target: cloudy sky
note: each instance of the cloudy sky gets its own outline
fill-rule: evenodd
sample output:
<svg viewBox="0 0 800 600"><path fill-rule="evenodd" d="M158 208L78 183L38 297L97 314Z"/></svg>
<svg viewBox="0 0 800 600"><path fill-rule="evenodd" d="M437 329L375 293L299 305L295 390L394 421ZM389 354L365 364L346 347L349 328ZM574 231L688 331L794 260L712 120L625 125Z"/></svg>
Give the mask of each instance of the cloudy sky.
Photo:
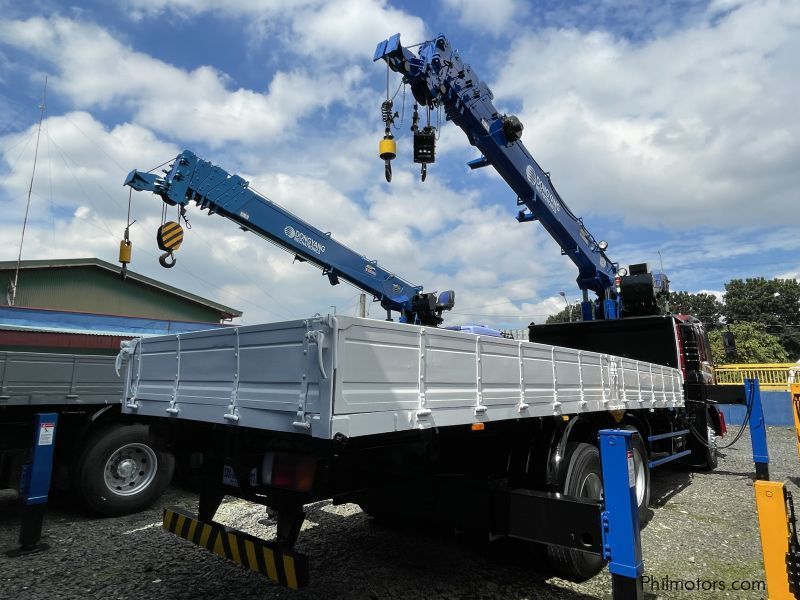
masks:
<svg viewBox="0 0 800 600"><path fill-rule="evenodd" d="M125 223L128 194L122 183L129 169L149 170L187 149L247 179L266 196L426 290L456 289L458 303L448 322L523 327L564 307L560 291L577 300L576 269L537 223L517 224L514 193L490 168L470 173L465 163L478 155L455 124L443 123L436 161L423 184L411 159L409 94L392 184L386 184L376 147L382 135L379 107L385 95L386 67L371 60L376 43L399 31L406 46L444 33L491 88L500 111L517 114L525 125L523 142L552 178L562 197L596 237L609 241L609 256L622 264L645 261L658 268L660 253L674 290L719 290L734 276L797 276L800 272L800 74L800 3L787 1L639 2L632 0L596 0L583 3L462 0L440 2L369 0L126 0L80 3L0 0L0 260L16 259L32 166L43 83L48 78L47 100L23 258L96 256L114 263ZM133 196L134 270L243 310L245 323L302 317L318 312L354 313L359 291L347 285L331 287L316 268L292 262L292 256L221 219L190 210L191 228L172 271L160 268L154 239L162 205L155 195L140 193Z"/></svg>

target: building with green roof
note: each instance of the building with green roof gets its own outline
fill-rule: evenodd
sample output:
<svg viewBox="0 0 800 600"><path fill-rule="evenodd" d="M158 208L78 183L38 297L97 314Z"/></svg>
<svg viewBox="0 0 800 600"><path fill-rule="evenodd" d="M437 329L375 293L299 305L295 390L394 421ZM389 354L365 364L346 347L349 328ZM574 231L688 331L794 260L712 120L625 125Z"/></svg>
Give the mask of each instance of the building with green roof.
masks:
<svg viewBox="0 0 800 600"><path fill-rule="evenodd" d="M120 267L96 258L80 258L76 259L21 260L15 306L170 320L209 322L224 322L243 315L240 311L128 270L125 281L120 278ZM0 261L0 306L10 303L6 293L14 277L17 261Z"/></svg>

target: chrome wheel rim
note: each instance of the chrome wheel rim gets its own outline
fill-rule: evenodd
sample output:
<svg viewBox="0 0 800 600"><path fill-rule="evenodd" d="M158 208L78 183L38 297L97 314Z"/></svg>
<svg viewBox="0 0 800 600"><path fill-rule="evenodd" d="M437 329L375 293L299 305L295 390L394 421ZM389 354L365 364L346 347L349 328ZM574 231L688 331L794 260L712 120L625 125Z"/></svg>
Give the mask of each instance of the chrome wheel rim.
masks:
<svg viewBox="0 0 800 600"><path fill-rule="evenodd" d="M711 426L707 426L707 440L708 446L711 452L716 452L717 446L716 447L717 437L715 431Z"/></svg>
<svg viewBox="0 0 800 600"><path fill-rule="evenodd" d="M632 452L634 463L634 472L637 506L642 507L644 500L646 489L646 477L644 459L638 448L633 448Z"/></svg>
<svg viewBox="0 0 800 600"><path fill-rule="evenodd" d="M131 496L141 492L150 485L155 478L157 472L158 464L156 455L152 448L144 444L138 443L130 443L116 450L107 460L104 470L104 479L107 489L112 493L119 496Z"/></svg>
<svg viewBox="0 0 800 600"><path fill-rule="evenodd" d="M582 480L579 488L578 497L582 498L601 499L603 491L603 484L600 475L596 473L587 473Z"/></svg>

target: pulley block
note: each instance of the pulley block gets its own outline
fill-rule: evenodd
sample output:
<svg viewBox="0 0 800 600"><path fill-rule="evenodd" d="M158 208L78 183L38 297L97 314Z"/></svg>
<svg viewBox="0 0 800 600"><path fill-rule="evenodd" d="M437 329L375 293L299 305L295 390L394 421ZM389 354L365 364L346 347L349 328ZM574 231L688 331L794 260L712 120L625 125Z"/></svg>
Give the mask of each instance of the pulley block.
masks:
<svg viewBox="0 0 800 600"><path fill-rule="evenodd" d="M435 162L435 145L436 141L434 128L427 126L414 132L413 141L413 159L415 163L427 164Z"/></svg>
<svg viewBox="0 0 800 600"><path fill-rule="evenodd" d="M172 221L168 221L161 225L157 231L157 244L159 249L171 253L179 249L183 240L183 229L179 223Z"/></svg>
<svg viewBox="0 0 800 600"><path fill-rule="evenodd" d="M123 282L127 278L128 265L131 261L132 255L132 243L129 238L130 224L125 229L123 238L120 242L119 251L119 261L121 265L121 270L120 275Z"/></svg>

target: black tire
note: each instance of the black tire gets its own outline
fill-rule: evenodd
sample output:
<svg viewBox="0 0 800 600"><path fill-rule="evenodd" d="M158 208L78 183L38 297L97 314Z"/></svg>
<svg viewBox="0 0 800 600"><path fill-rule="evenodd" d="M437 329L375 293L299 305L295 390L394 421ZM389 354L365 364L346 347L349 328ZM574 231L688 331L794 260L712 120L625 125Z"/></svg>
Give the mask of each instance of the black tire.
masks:
<svg viewBox="0 0 800 600"><path fill-rule="evenodd" d="M562 476L561 490L565 495L597 499L602 498L602 481L600 457L598 447L585 443L568 443L565 455L566 469ZM557 546L547 546L547 553L550 566L560 577L576 582L582 582L594 576L603 568L605 561L598 555ZM599 494L597 485L599 479Z"/></svg>
<svg viewBox="0 0 800 600"><path fill-rule="evenodd" d="M689 457L691 462L687 464L696 469L704 471L711 471L717 468L718 464L718 450L716 442L716 437L717 433L710 412L706 411L706 417L705 422L695 423L692 427L693 431L690 433L689 442L692 453ZM703 442L696 437L705 435Z"/></svg>
<svg viewBox="0 0 800 600"><path fill-rule="evenodd" d="M104 516L118 516L138 512L148 507L159 498L171 481L175 466L174 458L170 453L160 449L154 444L147 426L140 424L111 424L94 432L84 444L73 470L73 490L77 500L94 512Z"/></svg>
<svg viewBox="0 0 800 600"><path fill-rule="evenodd" d="M716 432L710 424L711 422L709 417L709 423L706 427L706 446L701 445L702 451L704 458L703 462L699 466L704 470L711 471L717 468L718 464L718 450L716 442Z"/></svg>

